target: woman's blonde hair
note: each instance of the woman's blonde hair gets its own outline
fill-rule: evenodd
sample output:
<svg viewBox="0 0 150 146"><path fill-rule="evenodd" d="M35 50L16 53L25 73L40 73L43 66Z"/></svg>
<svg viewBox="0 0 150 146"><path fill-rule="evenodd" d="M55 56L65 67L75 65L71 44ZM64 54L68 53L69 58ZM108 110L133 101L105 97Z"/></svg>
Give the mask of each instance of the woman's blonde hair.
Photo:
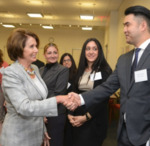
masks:
<svg viewBox="0 0 150 146"><path fill-rule="evenodd" d="M58 52L58 48L56 44L54 43L49 43L45 45L44 50L44 54L45 54L48 48L52 46L56 48Z"/></svg>

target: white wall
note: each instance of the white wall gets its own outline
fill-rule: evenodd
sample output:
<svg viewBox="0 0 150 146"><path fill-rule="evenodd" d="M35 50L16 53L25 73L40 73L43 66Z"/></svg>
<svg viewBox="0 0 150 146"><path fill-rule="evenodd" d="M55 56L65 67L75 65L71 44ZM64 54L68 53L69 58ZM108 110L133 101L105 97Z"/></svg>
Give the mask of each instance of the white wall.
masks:
<svg viewBox="0 0 150 146"><path fill-rule="evenodd" d="M32 27L28 28L33 31L39 36L40 40L40 46L38 56L39 59L45 62L45 60L43 54L43 47L49 42L49 38L54 38L54 43L56 43L59 49L60 58L63 53L68 52L72 54L72 49L81 49L83 44L87 38L92 37L93 37L97 38L101 43L103 47L104 41L104 30L99 30L85 31L81 31L83 30L72 28L74 29L68 28L63 29L57 28L59 29L49 30L43 29L39 27ZM7 39L12 29L4 28L3 29L1 25L0 30L0 47L4 52L4 58L7 62L12 63L7 55L6 45ZM75 59L77 63L79 61L77 60L80 55L79 53L78 55Z"/></svg>
<svg viewBox="0 0 150 146"><path fill-rule="evenodd" d="M59 28L52 30L45 30L39 27L35 26L35 27L28 28L36 33L37 33L40 39L41 43L39 50L38 58L43 61L45 61L44 57L43 56L43 46L49 42L49 38L52 37L54 38L54 42L58 45L60 57L63 53L68 52L72 54L72 49L81 49L84 42L87 38L92 37L96 37L101 43L103 47L104 52L111 67L114 69L118 58L120 55L133 48L134 47L127 44L126 43L125 37L123 31L123 27L124 11L127 7L135 5L141 5L145 6L150 9L150 1L148 0L124 0L120 7L121 8L117 11L113 11L110 13L110 17L108 20L107 25L105 30L101 30L83 31L79 30L81 29L69 28ZM7 39L12 29L7 29L0 26L0 47L4 52L4 59L10 63L11 63L7 55L6 47L5 49ZM75 59L77 63L80 55L80 54L76 52L75 55ZM108 50L106 50L107 45L108 46Z"/></svg>
<svg viewBox="0 0 150 146"><path fill-rule="evenodd" d="M123 25L124 13L125 9L131 6L137 5L141 5L147 7L149 10L150 8L150 1L148 0L124 0L124 1L120 7L119 11L118 12L119 16L118 27L118 35L117 39L118 37L117 44L117 54L118 58L121 54L125 53L130 50L134 48L133 46L126 43L125 37L123 31Z"/></svg>
<svg viewBox="0 0 150 146"><path fill-rule="evenodd" d="M124 13L125 9L129 7L129 6L140 5L144 6L150 9L150 1L148 0L124 0L121 5L118 11L112 11L110 14L110 18L108 20L106 28L105 35L104 43L105 45L108 44L107 59L112 68L113 69L114 69L118 58L121 54L125 53L130 50L134 47L126 43L125 37L123 31L123 27Z"/></svg>

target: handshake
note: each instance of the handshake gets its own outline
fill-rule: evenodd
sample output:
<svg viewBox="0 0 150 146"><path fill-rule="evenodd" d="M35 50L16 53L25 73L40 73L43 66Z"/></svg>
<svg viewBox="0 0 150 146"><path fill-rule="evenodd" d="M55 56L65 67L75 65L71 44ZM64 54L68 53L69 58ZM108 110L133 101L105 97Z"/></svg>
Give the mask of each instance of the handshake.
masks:
<svg viewBox="0 0 150 146"><path fill-rule="evenodd" d="M81 105L80 96L77 94L73 92L71 92L67 95L62 95L56 96L56 99L57 103L61 103L65 106L66 106L67 109L73 111L79 106Z"/></svg>

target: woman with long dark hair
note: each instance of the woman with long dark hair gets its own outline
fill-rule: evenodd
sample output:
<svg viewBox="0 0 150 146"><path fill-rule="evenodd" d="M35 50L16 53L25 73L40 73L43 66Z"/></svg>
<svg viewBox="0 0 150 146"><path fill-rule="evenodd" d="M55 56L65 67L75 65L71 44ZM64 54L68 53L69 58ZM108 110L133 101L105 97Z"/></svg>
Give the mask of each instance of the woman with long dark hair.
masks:
<svg viewBox="0 0 150 146"><path fill-rule="evenodd" d="M73 113L68 114L68 116L69 120L72 125L72 144L69 145L72 146L84 146L82 145L91 146L102 146L103 141L106 137L107 129L107 122L108 124L107 116L108 118L107 105L108 101L104 101L103 103L97 104L97 106L91 106L93 107L87 109L85 106L78 107ZM104 55L101 44L100 43L96 38L88 38L83 45L80 58L79 65L75 81L75 92L80 93L91 90L97 86L98 85L103 83L108 77L111 73L112 71L104 56Z"/></svg>
<svg viewBox="0 0 150 146"><path fill-rule="evenodd" d="M73 84L76 74L77 68L74 60L71 54L67 53L65 53L61 56L60 63L61 64L66 67L69 68L69 80L68 84L67 93L71 92L73 89Z"/></svg>

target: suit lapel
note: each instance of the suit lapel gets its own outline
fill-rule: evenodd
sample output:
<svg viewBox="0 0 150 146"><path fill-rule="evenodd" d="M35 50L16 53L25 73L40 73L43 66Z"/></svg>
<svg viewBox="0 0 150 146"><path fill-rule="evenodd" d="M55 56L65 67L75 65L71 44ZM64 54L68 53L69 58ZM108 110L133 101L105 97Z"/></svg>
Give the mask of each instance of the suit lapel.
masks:
<svg viewBox="0 0 150 146"><path fill-rule="evenodd" d="M139 70L142 66L147 58L148 56L149 58L150 52L150 43L146 48L142 55L140 60L136 69Z"/></svg>
<svg viewBox="0 0 150 146"><path fill-rule="evenodd" d="M129 90L132 80L131 82L131 69L132 61L134 50L134 49L131 51L130 51L127 57L126 71L127 77L127 86Z"/></svg>
<svg viewBox="0 0 150 146"><path fill-rule="evenodd" d="M136 70L138 70L142 69L142 67L145 61L150 55L150 43L146 48L142 55L136 68ZM132 87L135 82L134 77L133 77L130 84L128 92L129 93ZM131 72L131 66L130 68L130 74ZM133 56L133 55L132 54L132 56Z"/></svg>
<svg viewBox="0 0 150 146"><path fill-rule="evenodd" d="M18 72L22 73L23 78L25 78L30 82L31 86L32 86L36 89L37 93L39 93L40 96L42 100L43 99L46 97L43 97L43 95L39 89L35 84L33 81L24 69L21 65L18 65L20 64L16 62L15 65L16 63L17 67L20 71ZM40 76L37 71L36 69L35 72L35 73L37 77L40 81L46 90L47 94L48 92L46 86L43 81L40 77ZM33 66L32 67L35 69Z"/></svg>
<svg viewBox="0 0 150 146"><path fill-rule="evenodd" d="M48 95L48 91L45 83L41 77L38 71L32 66L35 70L35 74L36 76L44 87ZM46 98L44 97L43 96L43 95L37 86L35 85L37 88L36 89L39 93L41 96L41 97ZM32 80L30 77L29 78ZM32 83L34 83L33 81ZM38 69L38 68L37 67L37 69Z"/></svg>

